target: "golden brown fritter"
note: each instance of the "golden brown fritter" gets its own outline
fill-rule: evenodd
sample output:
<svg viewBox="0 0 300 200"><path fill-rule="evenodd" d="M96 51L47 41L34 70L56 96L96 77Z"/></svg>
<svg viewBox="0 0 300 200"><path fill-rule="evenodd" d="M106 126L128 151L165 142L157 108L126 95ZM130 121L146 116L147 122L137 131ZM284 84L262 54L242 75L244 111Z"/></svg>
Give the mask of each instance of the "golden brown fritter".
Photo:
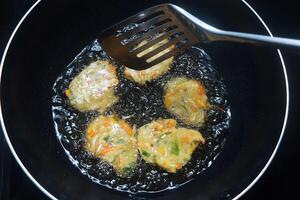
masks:
<svg viewBox="0 0 300 200"><path fill-rule="evenodd" d="M160 119L145 125L138 129L137 144L142 157L146 162L157 165L162 168L171 173L175 173L175 172L183 167L191 158L191 156L196 147L201 143L204 143L205 141L200 132L195 130L191 129L176 127L176 121L173 119Z"/></svg>
<svg viewBox="0 0 300 200"><path fill-rule="evenodd" d="M119 99L114 93L114 88L119 82L116 75L116 71L115 67L107 61L101 60L92 63L84 68L71 82L68 89L65 92L66 96L70 99L70 104L78 110L82 112L87 111L97 110L101 113L105 111L109 107L115 103Z"/></svg>
<svg viewBox="0 0 300 200"><path fill-rule="evenodd" d="M136 164L137 160L138 151L136 145L136 141L135 137L134 132L130 125L123 120L111 115L112 116L100 116L98 117L88 125L86 132L86 150L95 156L98 157L112 165L118 175L122 177L130 176L130 175Z"/></svg>
<svg viewBox="0 0 300 200"><path fill-rule="evenodd" d="M178 119L182 120L186 124L195 126L199 127L203 125L205 121L206 113L210 106L207 98L205 89L199 81L191 79L184 77L176 77L167 82L164 88L164 102L166 107L168 111L175 115Z"/></svg>
<svg viewBox="0 0 300 200"><path fill-rule="evenodd" d="M144 84L149 81L153 80L157 78L169 70L172 62L173 61L173 57L171 57L145 70L141 70L139 71L128 68L125 68L124 74L126 78L127 78L140 84ZM139 54L137 55L140 56L140 57L152 51L161 46L169 41L168 39L165 39L152 46ZM173 49L174 49L174 45L170 46L170 47L150 58L150 61L155 59L168 52ZM147 41L143 41L136 47L140 47L148 43Z"/></svg>

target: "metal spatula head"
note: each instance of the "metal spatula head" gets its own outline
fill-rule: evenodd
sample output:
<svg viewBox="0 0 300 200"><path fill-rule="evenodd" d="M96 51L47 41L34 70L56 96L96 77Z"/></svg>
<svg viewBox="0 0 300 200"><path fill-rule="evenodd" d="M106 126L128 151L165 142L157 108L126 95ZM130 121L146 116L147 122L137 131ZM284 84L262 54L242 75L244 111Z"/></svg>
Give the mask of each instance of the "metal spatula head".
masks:
<svg viewBox="0 0 300 200"><path fill-rule="evenodd" d="M115 59L116 61L125 66L137 70L143 70L151 67L167 59L180 53L194 44L198 42L198 38L188 29L191 24L186 24L185 20L177 13L172 4L160 4L162 5L155 6L145 10L120 22L105 30L100 34L99 39L101 45L108 55ZM149 49L154 49L150 51Z"/></svg>

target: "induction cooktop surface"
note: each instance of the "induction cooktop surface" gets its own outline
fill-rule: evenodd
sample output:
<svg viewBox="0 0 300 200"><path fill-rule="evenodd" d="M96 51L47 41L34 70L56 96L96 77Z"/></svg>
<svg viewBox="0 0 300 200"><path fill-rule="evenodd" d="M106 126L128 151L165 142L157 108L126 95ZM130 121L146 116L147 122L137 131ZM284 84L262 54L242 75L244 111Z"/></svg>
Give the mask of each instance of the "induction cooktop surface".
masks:
<svg viewBox="0 0 300 200"><path fill-rule="evenodd" d="M286 52L283 51L284 58L287 66L290 83L291 105L289 120L284 139L274 160L266 172L254 187L240 199L283 199L289 196L293 196L297 194L297 186L296 181L299 180L299 171L300 165L298 162L300 155L298 148L300 144L300 138L298 133L297 122L299 118L297 102L300 102L298 86L300 85L299 81L300 67L299 69L300 60L299 55ZM45 195L28 179L16 162L9 150L2 132L0 128L0 200L39 199L47 199ZM300 38L300 16L297 7L297 0L288 0L284 3L267 0L254 1L256 0L247 0L261 15L275 35ZM0 0L0 54L1 56L11 33L18 22L25 13L36 0Z"/></svg>

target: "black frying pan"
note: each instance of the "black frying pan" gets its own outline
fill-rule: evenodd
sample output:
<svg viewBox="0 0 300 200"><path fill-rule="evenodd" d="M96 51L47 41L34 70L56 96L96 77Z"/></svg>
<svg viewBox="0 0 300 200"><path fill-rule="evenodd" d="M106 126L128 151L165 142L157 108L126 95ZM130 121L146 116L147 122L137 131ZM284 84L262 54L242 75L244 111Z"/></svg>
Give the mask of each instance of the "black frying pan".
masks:
<svg viewBox="0 0 300 200"><path fill-rule="evenodd" d="M164 1L122 1L112 0L105 2L95 0L87 1L76 1L43 1L35 5L33 9L26 17L13 35L4 54L1 64L1 120L5 136L14 156L32 181L51 198L66 199L121 199L128 196L123 193L116 192L97 185L81 174L69 161L62 148L56 138L51 113L52 84L64 68L83 47L92 41L101 30L137 12ZM154 195L155 197L165 199L227 199L240 197L257 181L271 161L277 149L284 130L287 117L288 101L288 93L287 80L284 64L279 52L269 49L225 43L208 44L203 47L213 59L217 69L222 75L228 88L232 117L230 132L223 150L212 166L194 180L179 189ZM266 28L260 20L257 14L243 1L222 1L212 0L190 1L168 1L181 6L208 23L224 29L267 34Z"/></svg>

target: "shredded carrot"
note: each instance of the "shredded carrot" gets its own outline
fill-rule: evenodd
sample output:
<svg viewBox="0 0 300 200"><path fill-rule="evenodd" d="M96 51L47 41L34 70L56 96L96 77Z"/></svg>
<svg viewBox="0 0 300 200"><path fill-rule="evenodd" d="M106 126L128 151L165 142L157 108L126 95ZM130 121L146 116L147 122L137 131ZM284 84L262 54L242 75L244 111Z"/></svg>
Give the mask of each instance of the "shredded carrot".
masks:
<svg viewBox="0 0 300 200"><path fill-rule="evenodd" d="M197 98L196 103L199 108L205 108L206 106L205 102L203 100L199 99L198 100Z"/></svg>
<svg viewBox="0 0 300 200"><path fill-rule="evenodd" d="M171 98L174 94L171 92L170 92L166 94L164 100L165 98L165 104L167 109L169 109L171 105Z"/></svg>
<svg viewBox="0 0 300 200"><path fill-rule="evenodd" d="M183 166L181 164L177 163L176 165L176 169L179 169Z"/></svg>
<svg viewBox="0 0 300 200"><path fill-rule="evenodd" d="M132 134L132 128L125 122L121 122L123 123L120 123L121 128L126 131L127 134L131 136Z"/></svg>
<svg viewBox="0 0 300 200"><path fill-rule="evenodd" d="M187 110L192 110L190 111L196 112L199 108L197 104L195 106L195 103L190 103L189 105L188 103L188 108L191 108Z"/></svg>
<svg viewBox="0 0 300 200"><path fill-rule="evenodd" d="M137 145L139 148L143 148L145 146L144 143L140 142L138 142Z"/></svg>
<svg viewBox="0 0 300 200"><path fill-rule="evenodd" d="M109 63L108 67L108 71L114 74L116 73L116 71L115 67L114 67Z"/></svg>
<svg viewBox="0 0 300 200"><path fill-rule="evenodd" d="M225 112L225 110L219 106L215 105L210 106L213 107L220 110L220 111Z"/></svg>
<svg viewBox="0 0 300 200"><path fill-rule="evenodd" d="M99 155L100 156L102 156L106 154L114 148L113 146L107 146L109 145L105 146L100 150Z"/></svg>
<svg viewBox="0 0 300 200"><path fill-rule="evenodd" d="M162 128L164 128L162 124L156 124L154 128L155 131L160 131L164 129Z"/></svg>
<svg viewBox="0 0 300 200"><path fill-rule="evenodd" d="M167 128L171 128L176 126L176 121L174 120L167 120L166 122L166 126Z"/></svg>
<svg viewBox="0 0 300 200"><path fill-rule="evenodd" d="M128 70L125 70L124 73L125 76L129 76L130 74Z"/></svg>
<svg viewBox="0 0 300 200"><path fill-rule="evenodd" d="M88 127L87 132L88 137L93 137L95 135L95 131L91 128L89 128Z"/></svg>
<svg viewBox="0 0 300 200"><path fill-rule="evenodd" d="M103 127L107 128L108 127L111 125L111 121L110 120L105 118L106 119L103 119L102 123Z"/></svg>
<svg viewBox="0 0 300 200"><path fill-rule="evenodd" d="M71 93L70 89L66 89L64 92L67 97L68 97L72 94Z"/></svg>
<svg viewBox="0 0 300 200"><path fill-rule="evenodd" d="M160 74L158 72L153 72L152 77L156 77Z"/></svg>
<svg viewBox="0 0 300 200"><path fill-rule="evenodd" d="M202 84L197 81L196 82L198 87L197 88L198 93L201 95L205 94L205 89Z"/></svg>

